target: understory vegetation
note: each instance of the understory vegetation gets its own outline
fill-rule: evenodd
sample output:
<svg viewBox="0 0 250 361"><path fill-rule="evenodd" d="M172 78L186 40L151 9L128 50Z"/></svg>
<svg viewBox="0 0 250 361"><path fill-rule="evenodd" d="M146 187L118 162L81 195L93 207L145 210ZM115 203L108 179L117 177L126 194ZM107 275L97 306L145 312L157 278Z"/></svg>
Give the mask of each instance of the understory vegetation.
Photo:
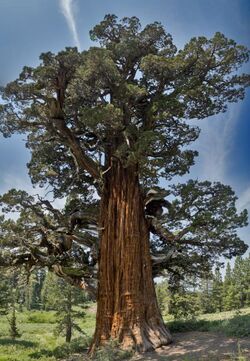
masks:
<svg viewBox="0 0 250 361"><path fill-rule="evenodd" d="M96 304L89 298L85 292L67 284L64 280L45 270L35 268L29 279L25 278L25 272L17 273L14 268L2 273L0 284L1 293L0 298L0 361L30 361L34 360L45 361L65 360L72 355L77 354L87 358L87 351L90 346L95 326ZM194 286L190 282L182 282L175 290L169 287L166 279L156 285L157 297L166 324L172 334L194 331L219 333L228 336L232 336L240 338L250 336L250 297L248 277L249 277L249 257L243 259L237 256L234 266L227 265L224 280L218 270L206 280L201 281ZM95 355L95 359L101 361L129 359L132 354L129 350L121 351L115 342L109 342L106 347L98 350Z"/></svg>
<svg viewBox="0 0 250 361"><path fill-rule="evenodd" d="M89 312L84 319L79 318L78 323L84 329L86 334L83 336L76 330L74 337L70 343L65 342L65 338L60 335L58 336L56 332L57 325L56 320L56 311L26 311L18 312L17 316L21 337L17 339L12 339L9 335L8 327L9 327L6 316L1 316L0 322L1 326L0 331L0 361L29 361L34 360L45 361L54 361L76 352L82 353L86 351L90 341L90 334L92 334L95 322L95 315Z"/></svg>
<svg viewBox="0 0 250 361"><path fill-rule="evenodd" d="M188 319L196 317L202 314L236 310L250 306L250 255L244 258L237 256L232 268L229 262L227 263L224 278L218 268L212 273L212 272L204 279L186 278L176 283L174 287L165 279L156 285L156 289L158 301L162 314L166 316L170 314L176 319Z"/></svg>
<svg viewBox="0 0 250 361"><path fill-rule="evenodd" d="M208 314L204 314L192 319L184 319L170 320L167 323L170 330L174 333L178 332L197 331L208 331L222 333L227 336L244 337L250 336L250 308L245 308L234 311L230 311L218 313Z"/></svg>
<svg viewBox="0 0 250 361"><path fill-rule="evenodd" d="M91 341L91 335L93 334L95 323L95 304L88 303L84 318L77 319L77 323L85 331L85 336L76 331L70 343L65 342L64 336L57 336L55 332L56 328L56 312L38 310L17 312L17 319L21 336L19 339L12 339L9 334L9 325L5 315L0 316L0 361L49 361L64 360L72 354L81 354L81 361L84 353L86 355L88 347ZM250 336L250 308L245 308L237 311L230 311L218 313L201 315L197 318L192 320L185 320L183 319L175 320L170 316L165 319L170 329L174 333L192 331L210 331L222 333L228 336L234 336L239 337ZM106 347L96 353L96 360L101 361L128 359L132 353L128 351L119 351L115 343L111 343ZM242 361L246 359L242 358Z"/></svg>

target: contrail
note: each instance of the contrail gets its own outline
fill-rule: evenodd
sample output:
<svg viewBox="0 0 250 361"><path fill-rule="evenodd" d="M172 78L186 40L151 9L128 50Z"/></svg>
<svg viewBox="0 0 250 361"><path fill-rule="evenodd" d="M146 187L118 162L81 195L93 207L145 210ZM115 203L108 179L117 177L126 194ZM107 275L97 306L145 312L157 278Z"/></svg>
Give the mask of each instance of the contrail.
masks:
<svg viewBox="0 0 250 361"><path fill-rule="evenodd" d="M68 25L70 31L73 37L75 45L77 46L80 51L81 47L80 42L76 26L76 24L73 9L73 0L59 0L61 9L63 14L64 15Z"/></svg>

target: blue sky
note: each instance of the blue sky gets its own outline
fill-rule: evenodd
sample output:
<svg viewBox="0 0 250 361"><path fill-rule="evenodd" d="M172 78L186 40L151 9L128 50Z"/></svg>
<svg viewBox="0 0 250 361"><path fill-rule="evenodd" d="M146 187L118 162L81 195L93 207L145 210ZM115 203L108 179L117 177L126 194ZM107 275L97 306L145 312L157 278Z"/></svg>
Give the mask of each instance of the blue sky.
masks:
<svg viewBox="0 0 250 361"><path fill-rule="evenodd" d="M0 86L16 78L24 65L38 65L40 53L46 51L56 52L67 46L73 46L78 45L82 50L87 48L91 45L88 32L97 23L102 20L105 14L113 13L121 17L134 15L140 18L143 25L155 21L160 21L172 35L176 45L180 48L192 37L202 35L209 37L218 31L250 48L250 0L115 0L47 0L0 0L0 46L1 50L0 63ZM200 156L187 178L196 178L222 182L231 185L235 190L239 198L238 203L238 209L248 208L250 213L250 127L249 117L250 99L249 90L243 102L231 105L226 113L197 122L202 130L200 138L191 146L200 152ZM0 194L11 187L24 188L34 193L30 184L25 166L30 157L21 138L16 136L8 140L0 138ZM250 244L250 227L240 231L242 238ZM249 72L250 68L249 64L244 67L244 72Z"/></svg>

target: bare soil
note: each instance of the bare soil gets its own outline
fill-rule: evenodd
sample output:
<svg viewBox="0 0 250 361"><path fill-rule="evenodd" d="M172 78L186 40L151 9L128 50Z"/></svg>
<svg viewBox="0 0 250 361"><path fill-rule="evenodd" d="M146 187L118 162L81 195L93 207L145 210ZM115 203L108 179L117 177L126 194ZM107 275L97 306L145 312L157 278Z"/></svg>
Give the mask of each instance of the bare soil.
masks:
<svg viewBox="0 0 250 361"><path fill-rule="evenodd" d="M137 355L133 356L129 361L244 361L250 361L250 337L245 338L227 337L221 334L210 332L201 332L195 331L193 332L177 333L173 335L174 337L174 341L171 345L163 347L154 352ZM89 361L89 358L79 354L76 354L65 360L60 361ZM240 356L244 356L244 358L238 357Z"/></svg>
<svg viewBox="0 0 250 361"><path fill-rule="evenodd" d="M133 357L133 361L145 360L146 361L194 361L215 361L238 360L237 355L244 355L246 360L250 360L250 337L245 338L227 337L221 334L209 332L200 332L196 331L192 332L179 333L174 335L174 342L170 345L162 348L153 353L148 353L144 355L138 355Z"/></svg>

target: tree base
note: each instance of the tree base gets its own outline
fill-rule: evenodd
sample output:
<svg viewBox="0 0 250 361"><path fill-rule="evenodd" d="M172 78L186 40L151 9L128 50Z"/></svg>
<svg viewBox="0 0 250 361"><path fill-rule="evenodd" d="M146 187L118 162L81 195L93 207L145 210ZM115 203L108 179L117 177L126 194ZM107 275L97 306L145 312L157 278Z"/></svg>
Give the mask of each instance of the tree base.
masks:
<svg viewBox="0 0 250 361"><path fill-rule="evenodd" d="M173 342L172 337L169 332L165 327L152 327L146 326L143 328L136 326L131 330L131 335L126 335L123 339L121 343L121 349L132 349L137 352L142 353L146 352L153 351L158 348L168 345Z"/></svg>
<svg viewBox="0 0 250 361"><path fill-rule="evenodd" d="M121 330L118 335L111 335L109 339L101 339L95 336L92 344L89 350L89 354L93 354L98 348L106 345L112 340L118 341L119 347L123 350L132 350L141 353L153 351L158 348L171 344L173 341L172 337L169 331L164 325L161 320L160 324L154 324L150 325L147 323L143 326L135 325L128 330Z"/></svg>

